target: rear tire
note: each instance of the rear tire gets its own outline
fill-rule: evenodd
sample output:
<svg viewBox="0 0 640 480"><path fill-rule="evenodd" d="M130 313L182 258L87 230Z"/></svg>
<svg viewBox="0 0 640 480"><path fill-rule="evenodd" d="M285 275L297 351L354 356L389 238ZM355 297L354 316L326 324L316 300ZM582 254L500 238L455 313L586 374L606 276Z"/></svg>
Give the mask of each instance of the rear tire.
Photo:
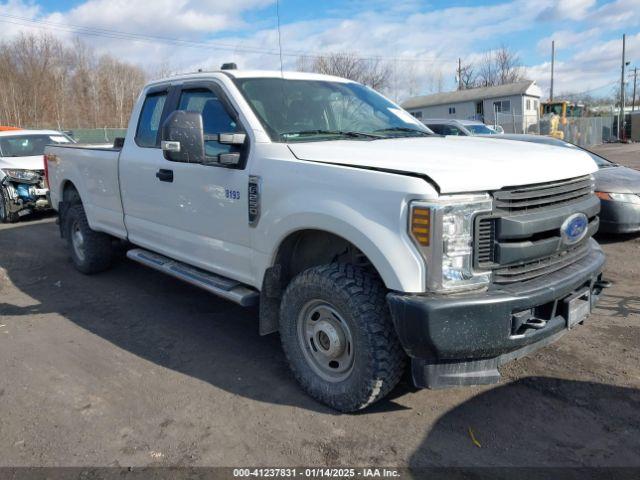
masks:
<svg viewBox="0 0 640 480"><path fill-rule="evenodd" d="M17 212L10 212L10 201L8 193L4 187L0 187L0 223L14 223L18 222L20 217Z"/></svg>
<svg viewBox="0 0 640 480"><path fill-rule="evenodd" d="M288 286L282 299L280 321L280 335L283 348L294 376L308 394L326 405L343 412L350 412L362 409L387 395L396 385L403 374L406 357L395 334L386 300L386 289L378 277L361 268L348 264L330 264L309 269L296 276Z"/></svg>
<svg viewBox="0 0 640 480"><path fill-rule="evenodd" d="M90 228L82 204L75 204L69 207L64 217L65 225L65 238L67 239L71 258L76 269L85 274L91 274L101 272L107 269L111 266L113 259L113 254L112 239L109 235L95 231Z"/></svg>

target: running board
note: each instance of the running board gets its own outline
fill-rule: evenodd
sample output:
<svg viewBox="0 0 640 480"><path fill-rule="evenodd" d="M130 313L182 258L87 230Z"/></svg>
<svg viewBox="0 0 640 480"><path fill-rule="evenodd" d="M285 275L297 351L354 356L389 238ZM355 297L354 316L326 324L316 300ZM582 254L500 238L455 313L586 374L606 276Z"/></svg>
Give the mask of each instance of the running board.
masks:
<svg viewBox="0 0 640 480"><path fill-rule="evenodd" d="M259 293L255 290L246 286L241 283L221 276L206 272L202 270L158 254L142 249L137 248L127 251L127 257L132 260L179 279L226 299L234 302L242 306L251 306L256 304L259 298Z"/></svg>

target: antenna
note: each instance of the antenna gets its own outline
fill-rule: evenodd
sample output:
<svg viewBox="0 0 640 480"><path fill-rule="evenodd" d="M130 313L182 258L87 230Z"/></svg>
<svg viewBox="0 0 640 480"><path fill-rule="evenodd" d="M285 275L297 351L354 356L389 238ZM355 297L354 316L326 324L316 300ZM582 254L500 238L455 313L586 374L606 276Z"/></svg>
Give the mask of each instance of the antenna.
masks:
<svg viewBox="0 0 640 480"><path fill-rule="evenodd" d="M281 76L284 80L283 69L283 60L282 51L281 34L280 21L279 4L279 0L276 0L276 7L277 25L278 41L280 66Z"/></svg>
<svg viewBox="0 0 640 480"><path fill-rule="evenodd" d="M285 81L283 70L283 60L282 49L281 34L280 21L279 4L279 0L276 0L277 31L278 35L279 57L280 63L281 83L280 81L281 98L283 109L286 112L287 106L285 99L285 89L284 85ZM284 138L281 134L281 138L285 139Z"/></svg>

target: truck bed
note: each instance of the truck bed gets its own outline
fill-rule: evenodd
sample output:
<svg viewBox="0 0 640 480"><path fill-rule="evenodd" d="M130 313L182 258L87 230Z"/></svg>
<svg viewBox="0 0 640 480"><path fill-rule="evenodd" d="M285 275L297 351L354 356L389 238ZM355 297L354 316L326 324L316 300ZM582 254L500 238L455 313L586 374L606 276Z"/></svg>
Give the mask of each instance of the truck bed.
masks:
<svg viewBox="0 0 640 480"><path fill-rule="evenodd" d="M118 164L121 149L116 147L112 144L70 144L46 146L45 154L54 155L54 159L48 161L49 183L52 207L57 210L64 199L64 189L74 187L79 193L92 229L105 232L120 238L126 238L126 231L123 218L123 211L120 195L120 188L118 174Z"/></svg>

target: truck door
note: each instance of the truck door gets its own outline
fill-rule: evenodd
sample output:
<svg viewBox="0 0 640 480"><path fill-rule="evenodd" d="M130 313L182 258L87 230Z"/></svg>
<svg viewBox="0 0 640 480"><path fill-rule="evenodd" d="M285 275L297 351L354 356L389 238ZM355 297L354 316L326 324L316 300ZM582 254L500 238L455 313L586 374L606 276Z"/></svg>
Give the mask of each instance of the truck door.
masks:
<svg viewBox="0 0 640 480"><path fill-rule="evenodd" d="M120 170L125 221L131 242L193 265L252 285L250 237L247 200L249 176L247 170L248 148L221 144L216 141L207 141L205 147L208 157L241 148L242 160L239 166L233 167L166 161L160 148L159 133L161 123L171 111L178 109L202 113L205 135L245 131L239 119L220 86L212 82L196 82L173 87L165 92L164 106L159 107L158 92L147 95L141 111L138 132L142 144L137 148L123 149ZM153 146L145 146L145 135L153 138Z"/></svg>

